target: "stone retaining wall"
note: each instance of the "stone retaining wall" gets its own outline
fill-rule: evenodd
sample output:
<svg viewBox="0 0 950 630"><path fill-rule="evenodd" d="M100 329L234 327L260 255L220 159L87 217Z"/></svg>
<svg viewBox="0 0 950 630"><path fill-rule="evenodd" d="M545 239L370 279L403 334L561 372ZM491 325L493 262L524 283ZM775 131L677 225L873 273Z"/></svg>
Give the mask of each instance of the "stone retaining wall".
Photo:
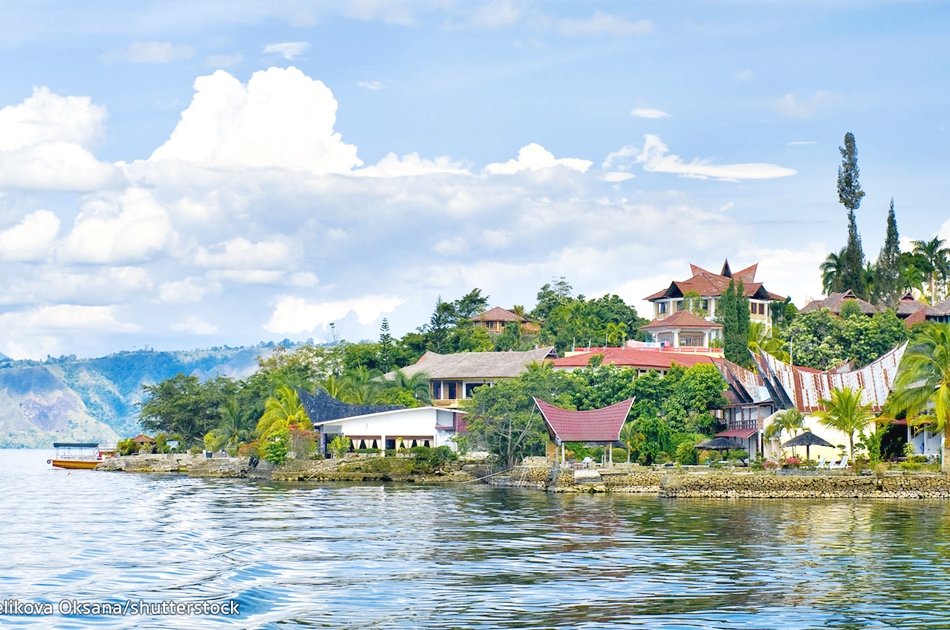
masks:
<svg viewBox="0 0 950 630"><path fill-rule="evenodd" d="M668 498L907 498L950 498L950 476L935 474L920 474L869 476L845 475L821 475L807 476L762 474L686 474L668 473L661 482L658 496Z"/></svg>

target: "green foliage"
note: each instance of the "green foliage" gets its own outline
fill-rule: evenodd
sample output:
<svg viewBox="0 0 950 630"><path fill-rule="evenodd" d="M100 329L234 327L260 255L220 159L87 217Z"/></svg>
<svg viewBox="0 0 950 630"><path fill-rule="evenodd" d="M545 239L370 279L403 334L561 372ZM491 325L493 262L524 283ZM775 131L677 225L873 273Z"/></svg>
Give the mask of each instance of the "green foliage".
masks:
<svg viewBox="0 0 950 630"><path fill-rule="evenodd" d="M413 467L413 472L427 474L435 472L444 467L446 463L452 462L457 460L457 456L455 452L447 446L444 445L439 447L414 447L409 450L412 455L414 460Z"/></svg>
<svg viewBox="0 0 950 630"><path fill-rule="evenodd" d="M673 452L672 433L668 423L662 418L651 416L644 416L632 421L638 433L641 433L644 437L643 443L639 450L637 461L645 465L660 463L669 459L669 454Z"/></svg>
<svg viewBox="0 0 950 630"><path fill-rule="evenodd" d="M945 281L950 275L950 249L944 247L945 241L936 236L929 241L918 240L913 242L916 259L921 269L929 278L929 295L931 304L936 304L944 294L937 282L938 276Z"/></svg>
<svg viewBox="0 0 950 630"><path fill-rule="evenodd" d="M903 292L900 285L900 259L901 255L894 203L892 197L887 218L885 240L875 266L874 289L872 296L872 300L875 304L887 306L892 308L896 307Z"/></svg>
<svg viewBox="0 0 950 630"><path fill-rule="evenodd" d="M285 429L271 434L265 441L261 440L263 446L262 451L262 458L274 465L280 465L286 462L289 450L289 432Z"/></svg>
<svg viewBox="0 0 950 630"><path fill-rule="evenodd" d="M328 446L331 453L335 458L343 458L349 450L352 441L347 437L343 435L338 435L330 442Z"/></svg>
<svg viewBox="0 0 950 630"><path fill-rule="evenodd" d="M179 374L158 384L142 386L147 400L141 404L139 416L141 424L145 430L152 432L176 433L189 442L201 441L206 433L220 422L219 409L227 400L237 392L237 384L224 376L201 383L197 377Z"/></svg>
<svg viewBox="0 0 950 630"><path fill-rule="evenodd" d="M480 289L476 288L454 302L446 302L438 298L428 324L419 329L424 337L425 349L441 353L450 353L468 351L484 351L491 350L494 344L487 332L480 327L474 326L471 318L488 308L488 296L483 296Z"/></svg>
<svg viewBox="0 0 950 630"><path fill-rule="evenodd" d="M787 330L794 364L822 370L829 369L849 360L857 366L867 365L907 339L907 331L893 311L887 310L869 317L865 316L844 319L836 316L826 309L799 314Z"/></svg>
<svg viewBox="0 0 950 630"><path fill-rule="evenodd" d="M698 451L695 446L705 439L703 435L689 435L686 439L682 439L676 446L673 458L675 462L684 465L694 465L698 464Z"/></svg>
<svg viewBox="0 0 950 630"><path fill-rule="evenodd" d="M585 410L598 409L627 399L634 395L634 384L636 373L634 369L608 365L604 365L597 367L587 367L569 373L569 377L575 384L571 396L573 405L579 410Z"/></svg>
<svg viewBox="0 0 950 630"><path fill-rule="evenodd" d="M134 442L132 438L128 438L120 441L117 444L117 450L120 455L124 456L128 456L137 453L138 445Z"/></svg>
<svg viewBox="0 0 950 630"><path fill-rule="evenodd" d="M737 284L731 280L721 296L717 308L717 319L723 327L723 346L725 358L740 365L751 367L751 358L748 348L750 321L749 299L744 296L744 287L741 281Z"/></svg>
<svg viewBox="0 0 950 630"><path fill-rule="evenodd" d="M792 408L783 411L775 416L769 426L765 428L763 435L765 439L771 440L775 439L781 441L783 433L787 433L791 438L804 428L804 417L798 409Z"/></svg>
<svg viewBox="0 0 950 630"><path fill-rule="evenodd" d="M276 393L265 401L265 410L257 424L256 432L259 440L266 443L271 436L288 431L292 428L301 428L308 429L312 426L295 389L285 385L277 388Z"/></svg>
<svg viewBox="0 0 950 630"><path fill-rule="evenodd" d="M555 288L545 284L538 294L539 303L531 315L542 321L540 339L542 343L554 345L560 354L575 345L594 346L611 344L620 345L628 338L633 336L638 328L648 322L638 316L635 308L628 305L617 295L607 295L589 301L582 296L572 297L570 286L562 278Z"/></svg>
<svg viewBox="0 0 950 630"><path fill-rule="evenodd" d="M844 138L844 146L839 148L842 159L838 172L837 188L840 202L848 211L848 239L844 252L843 267L834 290L841 291L849 289L863 299L868 299L863 249L856 224L855 212L859 207L865 194L861 188L859 181L859 169L857 159L857 149L853 133L847 132Z"/></svg>
<svg viewBox="0 0 950 630"><path fill-rule="evenodd" d="M845 387L832 389L830 399L821 401L823 410L815 412L821 423L836 429L849 436L849 452L853 461L855 456L855 435L862 435L874 418L869 405L861 403L861 391Z"/></svg>

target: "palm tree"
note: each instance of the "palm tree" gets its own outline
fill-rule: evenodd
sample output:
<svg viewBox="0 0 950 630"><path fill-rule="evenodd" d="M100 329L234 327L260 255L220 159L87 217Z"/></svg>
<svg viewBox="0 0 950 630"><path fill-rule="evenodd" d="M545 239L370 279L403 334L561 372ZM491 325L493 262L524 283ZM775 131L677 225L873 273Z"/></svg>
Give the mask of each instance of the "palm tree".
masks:
<svg viewBox="0 0 950 630"><path fill-rule="evenodd" d="M781 436L783 432L787 432L791 437L795 435L804 428L804 417L798 409L794 408L790 408L775 415L772 422L764 431L764 437L769 440L781 440Z"/></svg>
<svg viewBox="0 0 950 630"><path fill-rule="evenodd" d="M429 384L429 376L424 372L416 372L410 376L400 368L394 371L394 377L392 381L387 381L388 386L397 389L404 389L410 392L416 400L425 404L431 404L431 394Z"/></svg>
<svg viewBox="0 0 950 630"><path fill-rule="evenodd" d="M831 398L819 401L824 409L816 413L821 423L847 434L849 438L849 451L852 461L854 458L854 443L856 434L862 434L871 423L874 418L870 405L861 403L862 390L848 387L834 388L831 393Z"/></svg>
<svg viewBox="0 0 950 630"><path fill-rule="evenodd" d="M938 274L945 279L950 273L950 249L944 247L945 241L936 236L931 241L913 241L914 248L913 252L919 256L926 264L924 271L929 274L931 304L938 302L936 291L936 279Z"/></svg>
<svg viewBox="0 0 950 630"><path fill-rule="evenodd" d="M842 248L837 254L833 252L828 255L825 260L820 266L822 285L825 294L829 295L838 287L839 281L845 269L845 260L846 248Z"/></svg>
<svg viewBox="0 0 950 630"><path fill-rule="evenodd" d="M950 324L933 323L923 327L913 344L906 350L895 381L894 389L888 402L891 412L905 412L909 422L932 420L936 431L944 431L942 462L943 473L950 473Z"/></svg>
<svg viewBox="0 0 950 630"><path fill-rule="evenodd" d="M645 436L641 433L633 422L626 422L623 426L620 433L620 440L624 445L627 452L627 463L630 463L631 456L631 452L635 447L638 451L645 440Z"/></svg>
<svg viewBox="0 0 950 630"><path fill-rule="evenodd" d="M926 260L921 256L912 252L902 252L898 258L899 274L899 282L901 290L906 291L918 290L922 295L924 283L927 279L927 273L923 270L927 265Z"/></svg>
<svg viewBox="0 0 950 630"><path fill-rule="evenodd" d="M257 432L259 439L265 440L294 425L307 429L311 428L310 421L295 389L285 385L278 387L273 396L268 397L265 401L265 410L257 425Z"/></svg>
<svg viewBox="0 0 950 630"><path fill-rule="evenodd" d="M789 362L790 358L787 349L787 342L774 335L774 330L770 329L764 322L753 321L749 323L748 340L748 348L754 352L760 350L765 352L785 362Z"/></svg>
<svg viewBox="0 0 950 630"><path fill-rule="evenodd" d="M620 346L622 342L627 338L628 327L626 322L608 322L606 328L605 340L610 345Z"/></svg>

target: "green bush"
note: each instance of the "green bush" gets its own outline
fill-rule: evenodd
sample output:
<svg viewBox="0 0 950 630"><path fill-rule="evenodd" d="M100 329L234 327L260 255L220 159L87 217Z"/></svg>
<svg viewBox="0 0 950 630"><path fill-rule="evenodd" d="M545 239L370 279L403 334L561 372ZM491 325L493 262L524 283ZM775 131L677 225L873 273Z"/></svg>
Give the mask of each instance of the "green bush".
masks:
<svg viewBox="0 0 950 630"><path fill-rule="evenodd" d="M684 465L694 465L698 464L698 452L694 444L689 441L682 441L676 448L674 455L674 461L679 464Z"/></svg>
<svg viewBox="0 0 950 630"><path fill-rule="evenodd" d="M628 454L627 449L614 447L612 450L612 458L615 463L625 462Z"/></svg>
<svg viewBox="0 0 950 630"><path fill-rule="evenodd" d="M447 446L433 447L415 447L410 449L413 459L413 471L421 473L430 473L439 469L446 463L457 459L457 454Z"/></svg>
<svg viewBox="0 0 950 630"><path fill-rule="evenodd" d="M351 440L342 434L335 437L329 444L329 449L334 458L342 458L349 451L351 444Z"/></svg>
<svg viewBox="0 0 950 630"><path fill-rule="evenodd" d="M286 462L287 457L289 450L289 438L288 431L282 430L271 437L264 447L264 451L263 456L265 460L275 465L280 465Z"/></svg>

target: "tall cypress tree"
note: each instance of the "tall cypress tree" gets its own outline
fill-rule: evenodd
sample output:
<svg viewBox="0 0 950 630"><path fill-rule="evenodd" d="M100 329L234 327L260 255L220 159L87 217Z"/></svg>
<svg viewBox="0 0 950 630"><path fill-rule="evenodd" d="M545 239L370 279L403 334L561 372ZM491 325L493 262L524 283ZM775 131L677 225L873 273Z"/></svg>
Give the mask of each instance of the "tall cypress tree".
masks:
<svg viewBox="0 0 950 630"><path fill-rule="evenodd" d="M891 199L887 220L885 241L880 253L875 267L873 303L895 308L901 296L900 279L900 254L899 237L893 199Z"/></svg>
<svg viewBox="0 0 950 630"><path fill-rule="evenodd" d="M847 132L844 138L844 146L839 148L842 158L842 163L838 170L837 184L839 200L848 210L848 238L845 251L844 268L836 287L839 292L850 289L861 298L867 299L867 289L864 271L864 255L859 234L857 229L855 212L860 206L861 201L865 194L859 184L859 169L857 159L857 149L853 133Z"/></svg>
<svg viewBox="0 0 950 630"><path fill-rule="evenodd" d="M749 300L743 295L744 291L742 283L737 286L731 279L729 284L723 293L717 306L719 321L723 327L723 348L725 358L740 365L749 365L750 361L748 350L748 334L750 318L749 307Z"/></svg>

